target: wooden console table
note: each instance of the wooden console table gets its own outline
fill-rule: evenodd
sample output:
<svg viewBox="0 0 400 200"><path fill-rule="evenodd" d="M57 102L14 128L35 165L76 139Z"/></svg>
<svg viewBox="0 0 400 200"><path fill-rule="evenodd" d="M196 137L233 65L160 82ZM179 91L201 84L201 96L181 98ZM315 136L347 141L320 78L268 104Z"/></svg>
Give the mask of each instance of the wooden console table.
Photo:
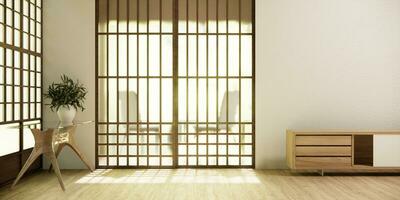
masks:
<svg viewBox="0 0 400 200"><path fill-rule="evenodd" d="M15 186L30 166L40 155L44 155L51 163L49 169L50 171L52 166L57 177L61 187L63 191L65 191L65 187L62 179L58 163L57 158L61 151L65 146L69 146L79 157L88 168L92 171L94 170L93 166L90 163L85 157L79 150L76 143L75 139L76 129L78 125L87 124L93 121L87 121L85 122L74 122L74 124L66 126L59 124L54 128L50 128L44 131L37 129L31 129L35 140L35 145L29 157L13 183L11 187L12 188Z"/></svg>
<svg viewBox="0 0 400 200"><path fill-rule="evenodd" d="M366 171L381 172L400 172L400 131L296 131L288 130L286 136L286 159L289 168L297 170L319 170L323 176L324 171L353 171L362 172Z"/></svg>

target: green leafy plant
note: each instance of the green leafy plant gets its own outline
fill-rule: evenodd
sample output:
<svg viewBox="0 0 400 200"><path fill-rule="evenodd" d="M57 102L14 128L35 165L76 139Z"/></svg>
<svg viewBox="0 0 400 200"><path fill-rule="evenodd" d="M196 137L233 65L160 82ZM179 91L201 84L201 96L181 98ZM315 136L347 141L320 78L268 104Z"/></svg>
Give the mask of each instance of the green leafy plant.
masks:
<svg viewBox="0 0 400 200"><path fill-rule="evenodd" d="M61 79L61 83L54 83L50 84L48 88L48 92L44 96L52 101L49 105L52 111L57 110L61 107L73 106L77 111L79 107L83 112L85 110L84 103L85 98L87 93L87 89L83 85L77 81L76 82L67 76L62 74Z"/></svg>

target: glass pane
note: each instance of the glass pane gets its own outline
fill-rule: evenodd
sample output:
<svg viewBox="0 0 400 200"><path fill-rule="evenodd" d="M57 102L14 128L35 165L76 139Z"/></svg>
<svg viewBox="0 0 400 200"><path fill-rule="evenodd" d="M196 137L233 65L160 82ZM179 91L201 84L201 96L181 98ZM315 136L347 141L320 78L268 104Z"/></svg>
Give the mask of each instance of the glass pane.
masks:
<svg viewBox="0 0 400 200"><path fill-rule="evenodd" d="M207 74L207 41L206 36L199 36L198 39L198 75L201 76L206 76Z"/></svg>
<svg viewBox="0 0 400 200"><path fill-rule="evenodd" d="M128 13L127 6L127 0L119 0L119 21L118 25L119 30L117 31L122 32L127 32L127 11Z"/></svg>
<svg viewBox="0 0 400 200"><path fill-rule="evenodd" d="M0 125L0 147L1 145L0 152L0 156L1 156L17 152L19 151L19 128L18 124L8 124L6 125Z"/></svg>
<svg viewBox="0 0 400 200"><path fill-rule="evenodd" d="M110 35L109 37L108 58L109 60L108 65L108 70L109 76L116 76L117 74L117 36L113 35Z"/></svg>
<svg viewBox="0 0 400 200"><path fill-rule="evenodd" d="M23 148L24 150L27 149L34 147L35 143L35 142L31 128L40 128L40 121L34 121L32 122L28 122L24 123L23 134ZM31 127L29 127L30 124L34 124L36 125L31 125Z"/></svg>
<svg viewBox="0 0 400 200"><path fill-rule="evenodd" d="M217 27L217 1L208 1L208 32L211 33L216 33Z"/></svg>
<svg viewBox="0 0 400 200"><path fill-rule="evenodd" d="M179 100L178 98L179 104L179 121L182 122L186 122L187 114L186 116L187 110L186 112L187 104L187 95L186 90L187 92L187 87L186 80L188 79L184 79L180 78L179 81L178 86L179 84L179 90L178 95L179 93Z"/></svg>
<svg viewBox="0 0 400 200"><path fill-rule="evenodd" d="M98 68L99 76L106 76L107 72L107 36L99 35L98 38Z"/></svg>
<svg viewBox="0 0 400 200"><path fill-rule="evenodd" d="M198 121L201 122L206 122L207 120L207 84L206 79L199 79L198 82L198 111L199 109L198 116Z"/></svg>
<svg viewBox="0 0 400 200"><path fill-rule="evenodd" d="M108 24L109 32L117 32L117 4L118 0L108 0L108 6L109 4L108 11L109 20Z"/></svg>
<svg viewBox="0 0 400 200"><path fill-rule="evenodd" d="M162 64L161 71L162 69L162 76L171 76L173 75L173 71L172 67L173 63L172 61L173 55L173 50L172 46L173 46L172 36L168 35L161 36L162 38L162 50L161 54Z"/></svg>
<svg viewBox="0 0 400 200"><path fill-rule="evenodd" d="M196 80L194 79L189 79L188 88L188 106L189 122L196 122L197 118L197 87Z"/></svg>
<svg viewBox="0 0 400 200"><path fill-rule="evenodd" d="M188 62L188 70L189 76L196 76L197 74L197 37L195 36L190 35L188 38L188 58L187 56Z"/></svg>
<svg viewBox="0 0 400 200"><path fill-rule="evenodd" d="M227 23L226 8L228 0L219 0L218 3L218 33L226 33L227 31Z"/></svg>
<svg viewBox="0 0 400 200"><path fill-rule="evenodd" d="M147 11L148 7L147 6L147 0L138 0L139 2L138 1L139 7L138 5L139 15L139 32L147 32L147 23L148 25Z"/></svg>
<svg viewBox="0 0 400 200"><path fill-rule="evenodd" d="M198 1L198 8L197 12L198 16L198 33L206 33L207 31L207 1L203 0L199 0L201 1Z"/></svg>
<svg viewBox="0 0 400 200"><path fill-rule="evenodd" d="M172 79L168 79L170 78L166 79L162 79L162 121L165 122L172 122L173 116L173 90Z"/></svg>
<svg viewBox="0 0 400 200"><path fill-rule="evenodd" d="M217 83L216 79L209 79L208 94L208 121L211 122L216 122L218 113L217 112L218 108L217 99Z"/></svg>
<svg viewBox="0 0 400 200"><path fill-rule="evenodd" d="M198 0L187 0L188 8L187 7L188 13L188 32L191 33L196 33L197 31L197 6L196 1Z"/></svg>
<svg viewBox="0 0 400 200"><path fill-rule="evenodd" d="M162 32L166 33L166 32L170 33L172 32L172 28L173 10L173 0L162 0Z"/></svg>
<svg viewBox="0 0 400 200"><path fill-rule="evenodd" d="M252 80L250 79L242 79L241 88L241 116L242 122L251 122L252 120L252 98L248 98L253 96L252 91Z"/></svg>
<svg viewBox="0 0 400 200"><path fill-rule="evenodd" d="M109 78L108 93L108 109L109 121L112 122L117 122L117 109L118 101L117 97L118 92L117 85L117 79L113 78L111 78L110 80Z"/></svg>
<svg viewBox="0 0 400 200"><path fill-rule="evenodd" d="M139 50L140 48L139 54L139 58L138 56L139 62L139 75L142 76L146 76L147 74L147 70L148 66L147 65L147 46L148 42L147 40L147 36L141 35L139 37Z"/></svg>
<svg viewBox="0 0 400 200"><path fill-rule="evenodd" d="M187 47L186 36L179 36L178 46L179 44L178 51L178 59L179 57L178 66L179 76L186 76L187 70Z"/></svg>
<svg viewBox="0 0 400 200"><path fill-rule="evenodd" d="M118 40L119 46L118 44L119 49L118 54L118 75L121 76L126 76L127 74L127 63L128 59L127 54L127 37L126 35L123 35L119 36Z"/></svg>
<svg viewBox="0 0 400 200"><path fill-rule="evenodd" d="M217 66L217 45L216 36L209 36L208 39L208 76L216 76Z"/></svg>
<svg viewBox="0 0 400 200"><path fill-rule="evenodd" d="M238 33L239 31L239 0L229 0L228 3L228 17L229 21L228 25L229 29L229 33Z"/></svg>
<svg viewBox="0 0 400 200"><path fill-rule="evenodd" d="M178 27L179 32L182 33L187 32L187 11L187 0L179 0L178 3L178 8L179 12L178 14L179 18Z"/></svg>
<svg viewBox="0 0 400 200"><path fill-rule="evenodd" d="M135 35L130 35L129 38L129 45L128 49L129 53L128 58L129 67L128 72L129 70L129 76L136 76L138 72L138 68L137 67L138 63L137 50L138 45L137 42L137 36Z"/></svg>
<svg viewBox="0 0 400 200"><path fill-rule="evenodd" d="M145 122L147 122L147 102L147 90L148 92L147 83L147 79L139 79L139 89L138 93L139 99L139 115L140 121Z"/></svg>
<svg viewBox="0 0 400 200"><path fill-rule="evenodd" d="M252 60L252 55L253 51L252 44L252 36L242 36L241 39L241 49L242 49L240 53L241 55L241 75L244 76L252 76L252 65L253 67Z"/></svg>
<svg viewBox="0 0 400 200"><path fill-rule="evenodd" d="M152 76L160 76L160 36L152 35L150 36L149 37L149 52L152 52L150 53L149 54L149 75Z"/></svg>
<svg viewBox="0 0 400 200"><path fill-rule="evenodd" d="M241 0L241 32L244 33L251 33L252 31L252 14L253 16L252 9L252 0Z"/></svg>
<svg viewBox="0 0 400 200"><path fill-rule="evenodd" d="M228 39L229 43L227 44L229 45L228 50L229 65L228 67L229 73L228 71L229 76L239 76L239 36L229 36Z"/></svg>
<svg viewBox="0 0 400 200"><path fill-rule="evenodd" d="M138 14L137 10L138 0L130 0L128 1L129 5L129 32L137 32L137 24L138 26L137 20Z"/></svg>
<svg viewBox="0 0 400 200"><path fill-rule="evenodd" d="M227 43L226 41L227 37L225 36L218 36L218 75L221 76L226 76L227 64Z"/></svg>
<svg viewBox="0 0 400 200"><path fill-rule="evenodd" d="M148 0L149 8L149 32L160 32L160 11L161 13L160 7L159 0Z"/></svg>
<svg viewBox="0 0 400 200"><path fill-rule="evenodd" d="M149 79L149 91L151 91L151 96L149 96L149 103L148 108L149 106L149 112L148 114L150 122L159 122L160 120L160 81L159 79L155 79L151 78L153 79Z"/></svg>

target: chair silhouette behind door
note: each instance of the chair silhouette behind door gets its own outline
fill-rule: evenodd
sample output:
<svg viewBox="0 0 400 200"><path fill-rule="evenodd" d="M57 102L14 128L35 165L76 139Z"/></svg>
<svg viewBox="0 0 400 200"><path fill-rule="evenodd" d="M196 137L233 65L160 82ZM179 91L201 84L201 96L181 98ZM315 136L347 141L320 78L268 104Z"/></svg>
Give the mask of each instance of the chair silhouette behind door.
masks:
<svg viewBox="0 0 400 200"><path fill-rule="evenodd" d="M136 126L135 122L141 122L140 115L140 108L138 111L138 97L136 92L132 91L120 91L119 94L119 121L122 122L128 122L133 123L128 127L127 127L130 134L141 133L153 132L157 132L161 131L159 125L151 125L147 126L146 124L139 124ZM125 143L127 142L127 138L128 137L125 136L121 137L122 141L120 139L119 143ZM138 149L142 153L144 153L146 149L144 144L140 146L142 147ZM145 142L144 137L139 137L138 135L137 139L140 142ZM128 94L129 95L129 99L126 98ZM129 105L127 101L128 99L129 101Z"/></svg>
<svg viewBox="0 0 400 200"><path fill-rule="evenodd" d="M238 120L239 98L239 91L229 91L224 94L220 108L220 110L218 120L219 124L217 129L217 125L210 126L209 124L208 129L208 130L215 131L226 130L228 134L232 129L235 124L226 124L226 122L237 122ZM196 128L197 132L203 132L207 131L207 126L203 125L200 125Z"/></svg>

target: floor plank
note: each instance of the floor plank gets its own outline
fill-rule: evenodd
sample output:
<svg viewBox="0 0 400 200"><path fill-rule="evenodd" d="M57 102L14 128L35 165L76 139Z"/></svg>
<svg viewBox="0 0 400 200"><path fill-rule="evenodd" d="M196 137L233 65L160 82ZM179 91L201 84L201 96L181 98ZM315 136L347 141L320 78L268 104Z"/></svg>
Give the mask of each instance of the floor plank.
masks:
<svg viewBox="0 0 400 200"><path fill-rule="evenodd" d="M336 174L323 177L312 173L306 174L292 173L286 170L261 170L239 169L177 169L165 170L151 169L147 170L97 170L92 173L86 170L64 170L62 173L66 188L65 193L61 189L54 174L44 171L30 176L24 179L11 191L9 185L0 189L0 199L19 200L27 199L31 200L76 199L95 199L99 200L140 199L150 200L165 199L183 200L190 199L230 199L250 200L257 199L290 199L303 200L322 199L326 200L335 199L372 199L400 199L400 177L388 174L382 175L360 175Z"/></svg>

